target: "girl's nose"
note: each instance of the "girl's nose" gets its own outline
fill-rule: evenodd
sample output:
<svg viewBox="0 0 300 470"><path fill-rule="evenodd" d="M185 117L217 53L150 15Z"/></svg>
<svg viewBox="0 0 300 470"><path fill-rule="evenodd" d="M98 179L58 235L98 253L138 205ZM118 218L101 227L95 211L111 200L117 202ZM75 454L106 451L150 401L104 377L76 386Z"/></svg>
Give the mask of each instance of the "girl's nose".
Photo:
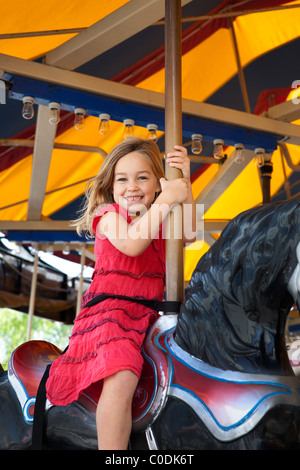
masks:
<svg viewBox="0 0 300 470"><path fill-rule="evenodd" d="M138 185L137 182L133 181L129 181L127 186L127 190L129 190L133 191L138 189Z"/></svg>

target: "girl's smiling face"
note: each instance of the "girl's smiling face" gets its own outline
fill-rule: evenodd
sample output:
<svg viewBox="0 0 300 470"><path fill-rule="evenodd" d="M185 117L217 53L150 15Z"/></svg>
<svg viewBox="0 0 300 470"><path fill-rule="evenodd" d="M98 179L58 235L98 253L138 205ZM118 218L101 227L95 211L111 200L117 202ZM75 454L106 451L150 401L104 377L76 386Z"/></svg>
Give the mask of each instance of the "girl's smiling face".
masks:
<svg viewBox="0 0 300 470"><path fill-rule="evenodd" d="M147 160L141 153L135 151L126 155L119 160L115 167L113 186L113 197L115 202L128 211L130 215L134 216L138 213L140 214L148 210L155 197L155 193L161 190L157 177L155 175L151 166Z"/></svg>

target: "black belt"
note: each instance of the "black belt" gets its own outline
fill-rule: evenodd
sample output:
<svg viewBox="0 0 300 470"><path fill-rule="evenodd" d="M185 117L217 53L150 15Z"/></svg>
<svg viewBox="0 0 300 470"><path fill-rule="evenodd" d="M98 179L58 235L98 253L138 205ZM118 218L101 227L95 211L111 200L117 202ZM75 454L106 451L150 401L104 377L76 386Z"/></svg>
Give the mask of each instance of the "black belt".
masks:
<svg viewBox="0 0 300 470"><path fill-rule="evenodd" d="M145 306L157 311L168 312L179 312L180 310L181 302L175 301L160 301L153 299L148 299L112 294L101 294L86 303L83 308L89 307L93 306L102 301L111 298L115 298L129 301L139 303Z"/></svg>

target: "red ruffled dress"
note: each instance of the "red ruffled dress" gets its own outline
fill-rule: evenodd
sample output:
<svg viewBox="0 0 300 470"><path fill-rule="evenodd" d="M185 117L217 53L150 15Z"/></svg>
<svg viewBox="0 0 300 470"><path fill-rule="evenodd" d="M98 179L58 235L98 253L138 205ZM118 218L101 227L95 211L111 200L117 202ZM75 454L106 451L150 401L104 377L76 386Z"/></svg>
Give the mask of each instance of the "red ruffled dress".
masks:
<svg viewBox="0 0 300 470"><path fill-rule="evenodd" d="M96 262L91 285L82 299L83 308L75 320L67 352L53 362L46 385L47 397L52 404L63 406L77 400L82 391L86 389L91 385L118 371L127 369L132 370L139 378L141 373L143 364L143 358L141 354L141 347L148 328L157 318L157 312L133 301L114 299L107 299L93 306L84 308L85 303L101 293L123 295L142 298L163 300L165 281L165 243L161 229L158 235L141 255L134 257L127 256L115 248L106 237L97 235L95 241ZM96 234L96 228L100 218L109 211L119 212L130 224L131 220L127 212L116 204L110 204L100 209L93 221L93 229Z"/></svg>

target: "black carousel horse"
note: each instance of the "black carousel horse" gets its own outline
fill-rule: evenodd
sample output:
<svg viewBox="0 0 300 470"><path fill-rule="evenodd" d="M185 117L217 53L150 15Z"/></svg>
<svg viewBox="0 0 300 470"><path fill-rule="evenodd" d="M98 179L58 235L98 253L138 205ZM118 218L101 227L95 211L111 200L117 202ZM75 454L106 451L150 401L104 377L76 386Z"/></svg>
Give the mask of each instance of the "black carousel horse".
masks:
<svg viewBox="0 0 300 470"><path fill-rule="evenodd" d="M146 448L163 450L240 449L300 449L300 384L291 367L285 343L285 325L288 314L295 301L300 308L300 200L296 199L283 203L266 205L244 212L230 222L214 245L200 260L194 272L179 315L162 315L151 328L144 343L144 370L133 401L133 431L130 445L132 449ZM30 341L16 349L10 359L8 371L0 371L0 449L29 449L31 444L33 413L38 386L45 368L61 353L54 345L41 341ZM100 391L91 386L77 401L65 407L59 407L46 403L44 430L44 449L97 449L95 410Z"/></svg>

